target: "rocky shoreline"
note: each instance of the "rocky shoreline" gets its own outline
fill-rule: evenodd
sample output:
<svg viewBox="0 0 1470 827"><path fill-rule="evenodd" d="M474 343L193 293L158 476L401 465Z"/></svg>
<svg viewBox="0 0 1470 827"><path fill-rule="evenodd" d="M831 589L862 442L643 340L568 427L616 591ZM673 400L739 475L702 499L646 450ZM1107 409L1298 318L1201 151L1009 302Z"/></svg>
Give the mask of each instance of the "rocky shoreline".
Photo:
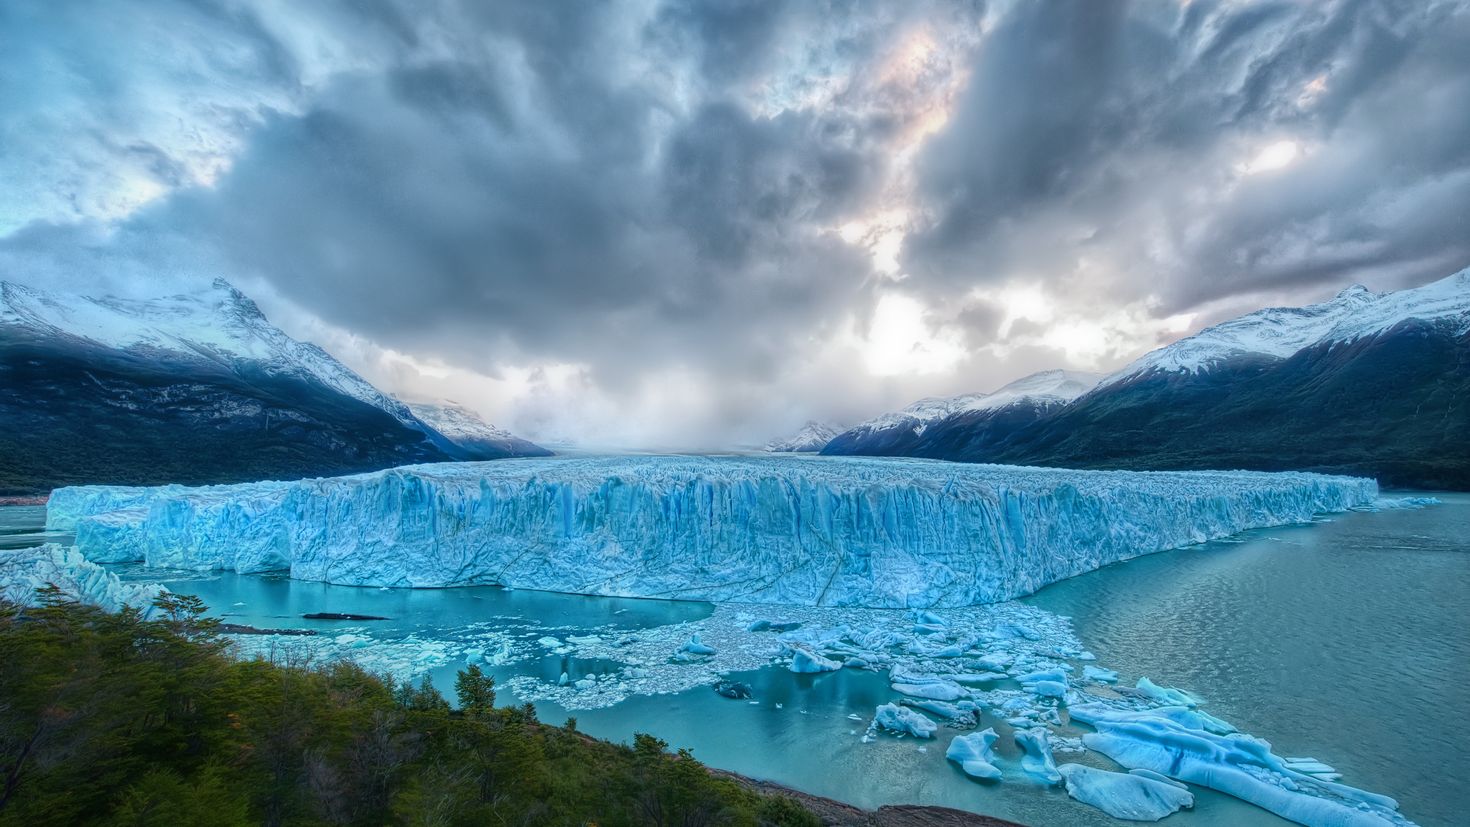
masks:
<svg viewBox="0 0 1470 827"><path fill-rule="evenodd" d="M807 793L771 782L756 779L719 769L708 768L713 775L732 780L750 789L765 794L778 794L791 797L818 816L827 827L1024 827L1017 823L969 812L944 807L913 805L885 805L875 810L865 810L836 800Z"/></svg>

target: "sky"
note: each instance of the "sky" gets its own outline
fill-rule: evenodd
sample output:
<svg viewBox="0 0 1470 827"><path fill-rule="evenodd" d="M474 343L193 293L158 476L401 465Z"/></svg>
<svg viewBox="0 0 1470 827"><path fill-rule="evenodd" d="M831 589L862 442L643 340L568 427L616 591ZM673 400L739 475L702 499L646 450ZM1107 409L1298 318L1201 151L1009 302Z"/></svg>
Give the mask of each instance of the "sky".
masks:
<svg viewBox="0 0 1470 827"><path fill-rule="evenodd" d="M1431 0L1064 2L665 1L197 0L0 2L0 279L89 294L166 295L226 277L292 335L318 343L384 389L409 399L452 399L531 439L588 446L697 449L761 443L815 418L848 425L924 396L985 391L1042 368L1108 371L1204 325L1264 306L1318 301L1355 282L1383 291L1426 283L1470 265L1470 3Z"/></svg>

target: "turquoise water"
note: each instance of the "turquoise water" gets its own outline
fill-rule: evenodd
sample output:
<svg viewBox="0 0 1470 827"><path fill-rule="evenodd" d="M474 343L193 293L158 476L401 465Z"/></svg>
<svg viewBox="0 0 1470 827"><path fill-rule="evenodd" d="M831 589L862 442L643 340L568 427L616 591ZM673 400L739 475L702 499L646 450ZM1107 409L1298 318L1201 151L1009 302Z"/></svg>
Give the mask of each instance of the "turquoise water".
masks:
<svg viewBox="0 0 1470 827"><path fill-rule="evenodd" d="M1470 708L1470 495L1444 495L1445 504L1427 509L1339 515L1313 525L1251 532L1235 540L1139 558L1050 586L1023 602L1072 618L1081 641L1129 684L1142 675L1204 695L1207 710L1274 744L1281 755L1311 755L1337 767L1349 784L1397 797L1406 816L1425 826L1465 824L1470 802L1462 781L1470 772L1464 711ZM894 698L883 675L847 670L813 677L767 668L733 676L752 684L758 704L725 699L706 688L630 699L603 709L566 711L550 703L537 704L543 720L558 722L573 714L583 732L624 741L640 730L693 750L706 763L867 806L899 802L944 804L1035 824L1121 824L1053 789L1031 786L1011 775L1000 786L974 783L943 759L946 737L929 744L891 737L864 744L860 737L873 708ZM699 619L712 611L708 604L575 596L488 588L405 591L336 587L272 577L209 574L165 577L158 571L122 570L125 575L165 581L174 590L198 594L234 623L366 631L376 640L452 637L465 627L494 628L522 637L606 627L640 629ZM1196 789L1196 808L1169 817L1177 826L1284 824L1279 818L1218 794ZM549 654L492 670L501 682L517 674L548 679L607 671L609 664ZM305 621L299 615L317 610L387 615L386 621ZM0 535L25 530L26 518L0 508ZM457 663L437 667L433 679L448 692ZM1107 765L1105 758L1059 754L1058 759Z"/></svg>

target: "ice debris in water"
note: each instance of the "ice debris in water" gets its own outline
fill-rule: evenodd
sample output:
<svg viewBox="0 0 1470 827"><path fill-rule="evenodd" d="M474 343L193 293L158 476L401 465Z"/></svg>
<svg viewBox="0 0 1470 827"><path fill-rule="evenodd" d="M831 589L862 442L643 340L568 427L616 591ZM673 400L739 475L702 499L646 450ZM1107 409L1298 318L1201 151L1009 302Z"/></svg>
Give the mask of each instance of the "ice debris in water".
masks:
<svg viewBox="0 0 1470 827"><path fill-rule="evenodd" d="M955 736L946 752L946 759L958 763L966 774L982 780L999 780L1002 776L1001 770L995 766L996 757L991 747L999 737L993 728L988 728L980 732Z"/></svg>
<svg viewBox="0 0 1470 827"><path fill-rule="evenodd" d="M1049 731L1043 728L1018 729L1014 735L1016 743L1024 752L1021 764L1026 773L1049 784L1057 784L1062 780L1053 758Z"/></svg>
<svg viewBox="0 0 1470 827"><path fill-rule="evenodd" d="M694 633L679 651L692 655L699 656L711 656L716 654L716 650L712 647L705 644L701 641L699 633ZM595 638L590 641L583 640L579 641L569 638L569 642L586 643L597 642Z"/></svg>
<svg viewBox="0 0 1470 827"><path fill-rule="evenodd" d="M920 738L932 738L939 726L927 717L909 708L890 703L877 706L871 727L872 731L883 730L899 734L907 734Z"/></svg>
<svg viewBox="0 0 1470 827"><path fill-rule="evenodd" d="M1072 763L1061 765L1058 770L1065 783L1068 794L1080 801L1091 805L1116 818L1139 821L1157 821L1183 808L1192 808L1194 799L1192 794L1180 784L1139 774L1114 772Z"/></svg>
<svg viewBox="0 0 1470 827"><path fill-rule="evenodd" d="M793 649L792 659L788 669L795 673L818 673L834 671L842 668L842 663L826 658L803 647L797 647Z"/></svg>
<svg viewBox="0 0 1470 827"><path fill-rule="evenodd" d="M1372 512L1388 510L1420 509L1431 506L1443 504L1437 497L1427 496L1410 496L1401 498L1381 497L1377 498L1370 504L1366 504L1355 507L1351 510Z"/></svg>
<svg viewBox="0 0 1470 827"><path fill-rule="evenodd" d="M75 532L77 545L89 559L196 570L287 571L296 579L351 585L419 587L489 584L587 594L780 604L907 608L966 605L1006 600L1119 560L1373 503L1379 494L1373 480L1305 473L1084 471L966 464L914 459L858 458L623 456L421 465L335 478L191 488L73 487L53 491L46 510L49 530ZM914 624L927 633L943 628L920 617Z"/></svg>
<svg viewBox="0 0 1470 827"><path fill-rule="evenodd" d="M1128 706L1100 701L1071 706L1070 715L1096 729L1082 737L1087 746L1131 770L1143 770L1217 790L1261 807L1291 821L1314 827L1385 827L1408 824L1392 798L1360 790L1303 771L1297 767L1320 769L1312 762L1293 763L1274 754L1268 742L1240 733L1219 733L1206 717L1185 707Z"/></svg>

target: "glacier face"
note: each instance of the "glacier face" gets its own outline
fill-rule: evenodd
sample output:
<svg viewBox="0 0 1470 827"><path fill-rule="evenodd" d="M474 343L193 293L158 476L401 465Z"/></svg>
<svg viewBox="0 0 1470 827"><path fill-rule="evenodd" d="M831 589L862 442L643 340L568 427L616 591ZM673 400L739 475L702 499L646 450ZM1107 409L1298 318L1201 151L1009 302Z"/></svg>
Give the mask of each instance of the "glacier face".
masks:
<svg viewBox="0 0 1470 827"><path fill-rule="evenodd" d="M153 566L250 572L287 569L297 579L352 585L431 587L479 584L605 595L830 606L899 607L958 606L1006 600L1116 561L1257 528L1309 520L1313 515L1372 504L1378 492L1372 480L1301 473L1205 472L1098 472L863 458L625 456L514 460L412 466L346 477L194 488L75 487L56 490L48 503L48 528L75 532L77 546L91 561L142 561Z"/></svg>
<svg viewBox="0 0 1470 827"><path fill-rule="evenodd" d="M154 615L153 599L168 591L162 585L126 583L96 563L86 559L77 549L56 544L46 544L38 547L13 550L0 550L0 600L24 606L35 604L38 589L51 585L57 587L69 599L115 612L127 607L138 609L146 619Z"/></svg>

